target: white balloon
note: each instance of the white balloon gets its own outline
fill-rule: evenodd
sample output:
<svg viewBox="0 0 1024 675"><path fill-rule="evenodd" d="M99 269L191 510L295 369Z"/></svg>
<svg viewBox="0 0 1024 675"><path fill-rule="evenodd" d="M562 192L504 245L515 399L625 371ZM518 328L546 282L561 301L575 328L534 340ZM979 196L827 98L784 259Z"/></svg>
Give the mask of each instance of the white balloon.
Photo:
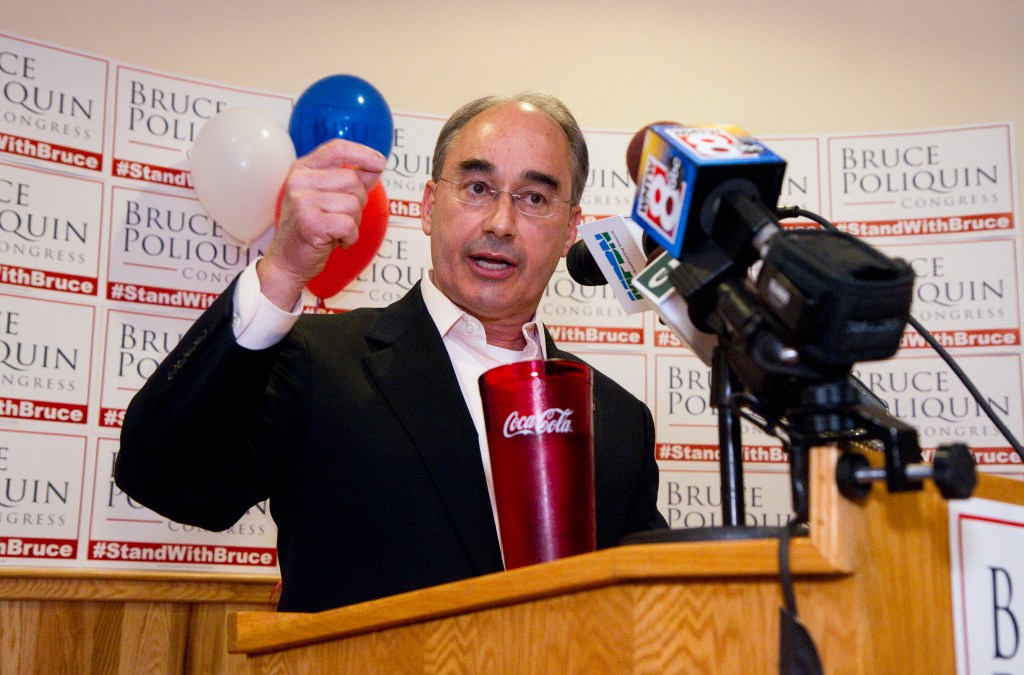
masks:
<svg viewBox="0 0 1024 675"><path fill-rule="evenodd" d="M232 107L222 111L209 120L199 131L193 143L191 161L191 171L194 190L205 211L231 236L242 243L249 244L273 224L278 196L296 155L293 143L286 130L272 117L262 110L244 107Z"/></svg>

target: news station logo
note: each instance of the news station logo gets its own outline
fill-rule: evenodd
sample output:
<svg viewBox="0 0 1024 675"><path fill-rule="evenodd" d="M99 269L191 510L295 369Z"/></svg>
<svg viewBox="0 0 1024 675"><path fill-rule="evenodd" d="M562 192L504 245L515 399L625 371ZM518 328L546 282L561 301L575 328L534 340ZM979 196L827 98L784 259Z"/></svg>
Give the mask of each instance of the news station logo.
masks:
<svg viewBox="0 0 1024 675"><path fill-rule="evenodd" d="M665 130L667 134L673 137L698 156L709 159L739 159L757 157L764 153L765 149L761 144L741 141L737 137L718 127L702 127L692 128L676 127Z"/></svg>
<svg viewBox="0 0 1024 675"><path fill-rule="evenodd" d="M621 244L611 232L600 232L593 235L593 240L597 242L600 249L614 271L616 279L630 300L640 300L642 296L633 285L634 276L627 261L627 255L622 249Z"/></svg>
<svg viewBox="0 0 1024 675"><path fill-rule="evenodd" d="M651 153L647 157L638 194L639 203L637 213L642 220L663 234L667 240L672 240L679 226L686 183L682 181L681 164L678 158L670 157L668 166Z"/></svg>

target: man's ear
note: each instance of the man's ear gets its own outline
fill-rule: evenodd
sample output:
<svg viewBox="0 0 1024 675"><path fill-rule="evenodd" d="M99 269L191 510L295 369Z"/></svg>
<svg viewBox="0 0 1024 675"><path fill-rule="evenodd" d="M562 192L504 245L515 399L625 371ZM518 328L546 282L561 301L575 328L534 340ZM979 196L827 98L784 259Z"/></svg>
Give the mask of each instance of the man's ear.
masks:
<svg viewBox="0 0 1024 675"><path fill-rule="evenodd" d="M429 237L432 229L432 211L436 194L436 184L433 180L428 180L425 186L421 202L421 227L423 232Z"/></svg>
<svg viewBox="0 0 1024 675"><path fill-rule="evenodd" d="M569 219L567 225L567 236L561 257L566 257L570 248L576 241L578 234L578 227L582 218L582 209L579 205L575 205L570 209Z"/></svg>

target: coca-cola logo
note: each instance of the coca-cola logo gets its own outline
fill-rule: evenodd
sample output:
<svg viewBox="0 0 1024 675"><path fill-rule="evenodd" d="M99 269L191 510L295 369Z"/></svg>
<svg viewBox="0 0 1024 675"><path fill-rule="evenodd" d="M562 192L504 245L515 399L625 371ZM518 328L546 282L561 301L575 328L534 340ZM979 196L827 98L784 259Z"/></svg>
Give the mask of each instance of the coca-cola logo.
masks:
<svg viewBox="0 0 1024 675"><path fill-rule="evenodd" d="M572 433L572 422L570 418L573 413L573 409L550 408L539 414L531 415L522 415L517 411L512 411L506 419L503 426L503 434L507 439L519 435L540 435L552 433Z"/></svg>

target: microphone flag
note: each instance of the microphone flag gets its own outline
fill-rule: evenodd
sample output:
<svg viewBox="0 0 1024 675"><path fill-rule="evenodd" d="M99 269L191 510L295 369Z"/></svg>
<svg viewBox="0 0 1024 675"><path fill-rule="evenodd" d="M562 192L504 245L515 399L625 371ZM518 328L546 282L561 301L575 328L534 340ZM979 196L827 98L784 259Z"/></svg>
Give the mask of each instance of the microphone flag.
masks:
<svg viewBox="0 0 1024 675"><path fill-rule="evenodd" d="M647 264L646 256L633 233L636 227L621 216L617 215L580 225L577 231L626 314L635 314L651 309L647 301L639 295L633 284L633 279Z"/></svg>
<svg viewBox="0 0 1024 675"><path fill-rule="evenodd" d="M718 343L717 336L701 331L695 327L690 318L686 301L674 286L670 278L671 271L680 265L680 261L672 257L667 251L664 251L634 278L634 286L649 302L664 324L668 326L677 337L692 350L705 365L711 366L713 352Z"/></svg>

